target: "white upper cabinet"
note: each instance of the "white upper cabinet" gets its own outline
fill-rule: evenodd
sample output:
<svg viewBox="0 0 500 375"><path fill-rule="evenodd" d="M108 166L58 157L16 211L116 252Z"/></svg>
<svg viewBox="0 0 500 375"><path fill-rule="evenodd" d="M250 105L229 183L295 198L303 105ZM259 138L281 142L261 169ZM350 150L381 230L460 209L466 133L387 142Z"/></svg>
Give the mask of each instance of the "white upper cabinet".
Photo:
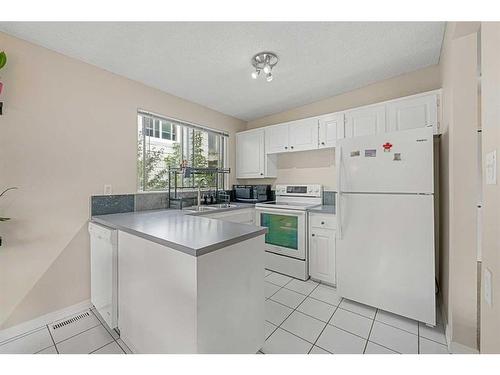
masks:
<svg viewBox="0 0 500 375"><path fill-rule="evenodd" d="M237 178L254 178L264 174L264 133L263 129L258 131L254 131L241 133L236 134L236 160Z"/></svg>
<svg viewBox="0 0 500 375"><path fill-rule="evenodd" d="M270 154L275 153L287 152L289 148L289 133L288 122L283 124L270 126L265 128L266 153Z"/></svg>
<svg viewBox="0 0 500 375"><path fill-rule="evenodd" d="M236 178L255 178L276 177L276 157L265 155L265 132L263 128L255 130L239 133L236 134Z"/></svg>
<svg viewBox="0 0 500 375"><path fill-rule="evenodd" d="M344 138L344 113L334 113L328 115L322 116L318 118L319 133L318 148L326 148L335 147L337 139Z"/></svg>
<svg viewBox="0 0 500 375"><path fill-rule="evenodd" d="M388 131L394 131L405 130L429 126L433 126L434 134L438 132L438 94L429 94L420 96L405 98L387 103L387 113Z"/></svg>
<svg viewBox="0 0 500 375"><path fill-rule="evenodd" d="M407 130L421 127L432 126L436 135L439 131L439 106L440 90L419 94L385 102L335 113L293 121L244 132L236 134L236 178L254 178L277 177L277 154L290 152L311 150L335 147L338 139L378 134L387 132Z"/></svg>
<svg viewBox="0 0 500 375"><path fill-rule="evenodd" d="M318 148L318 122L317 118L308 118L301 120L292 122L288 124L289 132L289 146L288 151L298 151L313 150Z"/></svg>
<svg viewBox="0 0 500 375"><path fill-rule="evenodd" d="M265 128L266 148L266 153L270 154L288 152L310 150L318 149L318 122L317 118L308 118L304 119L271 126Z"/></svg>
<svg viewBox="0 0 500 375"><path fill-rule="evenodd" d="M370 135L386 132L386 111L385 104L375 105L352 110L345 112L345 136L346 138Z"/></svg>

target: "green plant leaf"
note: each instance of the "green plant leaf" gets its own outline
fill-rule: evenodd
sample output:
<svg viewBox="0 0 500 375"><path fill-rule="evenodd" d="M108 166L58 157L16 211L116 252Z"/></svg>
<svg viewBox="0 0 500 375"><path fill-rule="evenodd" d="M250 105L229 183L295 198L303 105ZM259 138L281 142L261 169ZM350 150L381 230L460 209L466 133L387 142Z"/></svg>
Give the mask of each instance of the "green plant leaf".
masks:
<svg viewBox="0 0 500 375"><path fill-rule="evenodd" d="M4 67L6 65L7 61L7 57L4 51L0 52L0 69Z"/></svg>

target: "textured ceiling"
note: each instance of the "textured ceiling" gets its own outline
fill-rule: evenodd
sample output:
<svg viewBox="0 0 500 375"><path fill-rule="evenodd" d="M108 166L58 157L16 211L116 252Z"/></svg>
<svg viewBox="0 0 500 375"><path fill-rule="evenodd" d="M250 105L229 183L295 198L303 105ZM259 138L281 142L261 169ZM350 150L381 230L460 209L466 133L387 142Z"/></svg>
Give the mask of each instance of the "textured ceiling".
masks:
<svg viewBox="0 0 500 375"><path fill-rule="evenodd" d="M378 81L438 63L445 26L445 22L277 22L227 23L217 22L105 23L83 22L61 23L16 23L0 22L0 30L13 35L194 102L244 120L250 120L336 95ZM250 58L259 51L273 51L279 55L280 61L274 72L274 80L268 84L263 77L252 81Z"/></svg>

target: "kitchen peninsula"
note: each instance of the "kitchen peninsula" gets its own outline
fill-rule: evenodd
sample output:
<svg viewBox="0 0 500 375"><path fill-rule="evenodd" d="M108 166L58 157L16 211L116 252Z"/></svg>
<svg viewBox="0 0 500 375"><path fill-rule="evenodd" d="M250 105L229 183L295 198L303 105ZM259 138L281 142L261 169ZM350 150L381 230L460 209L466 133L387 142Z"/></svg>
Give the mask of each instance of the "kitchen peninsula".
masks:
<svg viewBox="0 0 500 375"><path fill-rule="evenodd" d="M256 353L264 344L264 242L265 228L221 220L181 210L159 210L94 216L92 222L118 230L118 326L121 338L135 353ZM217 212L249 209L243 205L224 210L213 210Z"/></svg>

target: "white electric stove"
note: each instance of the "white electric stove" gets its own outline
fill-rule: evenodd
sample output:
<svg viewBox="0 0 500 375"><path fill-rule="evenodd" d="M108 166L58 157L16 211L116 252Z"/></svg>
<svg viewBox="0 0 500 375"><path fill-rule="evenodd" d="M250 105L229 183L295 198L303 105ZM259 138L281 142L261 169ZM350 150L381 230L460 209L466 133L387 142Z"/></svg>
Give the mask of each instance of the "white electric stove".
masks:
<svg viewBox="0 0 500 375"><path fill-rule="evenodd" d="M308 268L307 229L307 210L311 208L322 204L323 190L321 185L276 185L276 200L272 202L256 203L256 224L268 228L268 232L265 237L266 249L266 268L284 274L303 280L309 279Z"/></svg>

